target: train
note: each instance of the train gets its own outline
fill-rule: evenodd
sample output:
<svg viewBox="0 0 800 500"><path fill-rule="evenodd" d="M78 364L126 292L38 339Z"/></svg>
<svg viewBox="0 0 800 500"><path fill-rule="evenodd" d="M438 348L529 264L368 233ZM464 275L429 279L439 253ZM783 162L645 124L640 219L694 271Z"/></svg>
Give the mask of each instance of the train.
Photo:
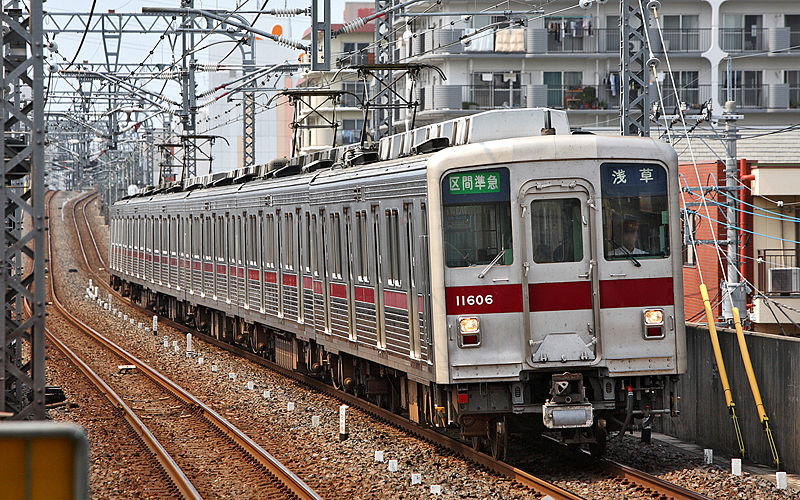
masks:
<svg viewBox="0 0 800 500"><path fill-rule="evenodd" d="M249 350L287 368L316 376L423 425L460 432L464 439L496 456L504 454L510 431L542 433L602 455L610 438L637 427L648 438L653 418L679 415L677 383L686 366L677 154L668 144L649 138L594 135L571 130L564 111L535 108L485 111L383 137L375 146L358 144L329 149L253 167L195 177L150 188L117 201L110 209L110 285L138 304L217 339Z"/></svg>

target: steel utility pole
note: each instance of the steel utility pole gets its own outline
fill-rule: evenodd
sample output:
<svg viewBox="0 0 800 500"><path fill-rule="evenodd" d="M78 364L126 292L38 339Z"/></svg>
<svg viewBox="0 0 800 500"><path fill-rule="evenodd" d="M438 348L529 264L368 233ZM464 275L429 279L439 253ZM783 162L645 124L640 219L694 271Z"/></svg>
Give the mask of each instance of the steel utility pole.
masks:
<svg viewBox="0 0 800 500"><path fill-rule="evenodd" d="M723 115L718 118L725 123L725 140L726 150L725 173L726 180L725 189L727 198L726 209L727 241L727 274L728 282L721 284L727 291L729 300L722 300L722 311L723 317L730 325L733 321L733 306L742 311L746 311L746 285L739 280L740 257L738 253L741 235L739 231L737 210L739 202L738 194L740 190L737 156L737 143L738 135L736 122L744 116L736 114L736 102L733 94L732 69L732 61L728 57L727 64L727 97Z"/></svg>
<svg viewBox="0 0 800 500"><path fill-rule="evenodd" d="M0 270L0 291L3 295L4 312L0 317L0 362L3 366L0 388L0 412L10 412L13 419L45 418L45 299L44 136L44 62L42 25L43 21L42 0L29 0L27 9L22 9L19 1L4 2L0 19L2 42L1 48L5 71L0 74L0 84L4 90L2 97L2 116L4 133L0 135L0 149L3 155L3 166L0 176L0 200L7 215L16 215L20 223L26 215L29 226L4 224L2 231L4 253L3 266ZM23 301L29 301L32 314L26 319L17 317L16 311L20 309ZM24 265L23 254L31 265L27 274L23 273ZM20 348L25 343L28 349Z"/></svg>
<svg viewBox="0 0 800 500"><path fill-rule="evenodd" d="M639 0L620 0L620 113L621 135L626 136L640 136L649 137L650 133L649 114L649 107L648 48L646 31L649 25L649 15L646 8L641 9Z"/></svg>

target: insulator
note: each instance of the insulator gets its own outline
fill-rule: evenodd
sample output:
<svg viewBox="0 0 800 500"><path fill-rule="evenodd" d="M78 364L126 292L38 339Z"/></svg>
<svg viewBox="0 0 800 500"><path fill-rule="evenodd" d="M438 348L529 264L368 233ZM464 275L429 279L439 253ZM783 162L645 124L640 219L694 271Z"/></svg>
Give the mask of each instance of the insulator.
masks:
<svg viewBox="0 0 800 500"><path fill-rule="evenodd" d="M301 50L308 50L305 46L297 42L282 36L276 36L272 39L277 43L283 45L290 48Z"/></svg>
<svg viewBox="0 0 800 500"><path fill-rule="evenodd" d="M341 28L338 31L339 34L349 33L354 31L364 26L368 22L363 18L358 18L346 24Z"/></svg>
<svg viewBox="0 0 800 500"><path fill-rule="evenodd" d="M273 9L266 12L269 14L278 17L288 17L302 14L306 13L307 9L302 9L299 8L295 9Z"/></svg>

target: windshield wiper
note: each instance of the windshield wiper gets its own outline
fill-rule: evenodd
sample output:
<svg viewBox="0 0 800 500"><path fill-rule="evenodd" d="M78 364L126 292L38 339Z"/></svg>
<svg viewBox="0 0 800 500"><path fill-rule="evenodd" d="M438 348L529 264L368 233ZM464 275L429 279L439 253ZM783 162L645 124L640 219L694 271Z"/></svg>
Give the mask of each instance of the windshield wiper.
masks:
<svg viewBox="0 0 800 500"><path fill-rule="evenodd" d="M477 278L482 279L500 259L505 253L507 249L502 249L486 267L479 274Z"/></svg>
<svg viewBox="0 0 800 500"><path fill-rule="evenodd" d="M607 240L612 243L615 247L622 250L625 254L624 256L628 259L637 267L641 267L641 263L636 259L630 251L626 248L617 243L614 239Z"/></svg>

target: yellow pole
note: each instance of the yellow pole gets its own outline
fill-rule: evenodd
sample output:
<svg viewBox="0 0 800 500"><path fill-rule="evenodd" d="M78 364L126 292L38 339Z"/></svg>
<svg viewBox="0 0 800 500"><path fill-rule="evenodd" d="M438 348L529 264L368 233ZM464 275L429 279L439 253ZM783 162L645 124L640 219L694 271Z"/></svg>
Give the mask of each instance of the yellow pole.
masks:
<svg viewBox="0 0 800 500"><path fill-rule="evenodd" d="M745 369L753 396L760 421L765 430L770 446L775 466L780 469L780 461L776 446L769 425L769 421L763 403L760 392L754 372L749 352L745 339L738 308L734 307L732 310L733 314L738 343Z"/></svg>
<svg viewBox="0 0 800 500"><path fill-rule="evenodd" d="M736 414L730 386L722 355L714 318L710 303L708 292L705 284L700 284L700 290L705 309L709 332L721 382L723 387L727 406L732 419L740 451L742 458L745 454L745 451L743 439Z"/></svg>
<svg viewBox="0 0 800 500"><path fill-rule="evenodd" d="M711 307L707 288L705 284L700 284L700 290L705 309L708 326L717 366L724 391L727 406L730 407L734 405L732 398L732 394L729 383L722 355L717 332L715 325L715 321Z"/></svg>

